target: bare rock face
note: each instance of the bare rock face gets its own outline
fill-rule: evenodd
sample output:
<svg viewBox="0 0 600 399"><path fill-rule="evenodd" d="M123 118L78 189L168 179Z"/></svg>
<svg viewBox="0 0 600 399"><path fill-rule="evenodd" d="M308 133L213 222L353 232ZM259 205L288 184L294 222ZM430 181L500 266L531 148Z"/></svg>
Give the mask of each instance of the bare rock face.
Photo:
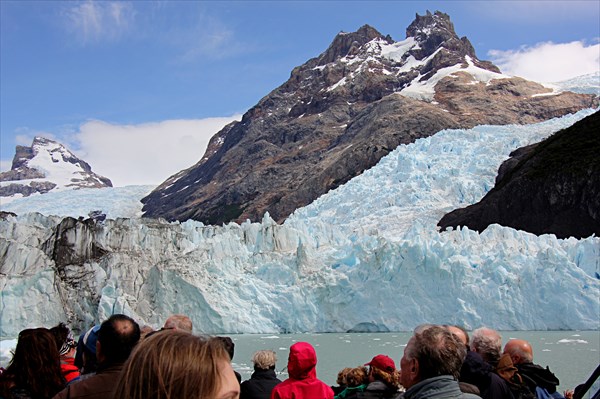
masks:
<svg viewBox="0 0 600 399"><path fill-rule="evenodd" d="M61 144L42 137L35 137L31 147L17 146L11 170L0 174L0 197L8 197L19 195L25 197L35 193L43 194L55 189L67 189L113 187L110 180L93 172L89 164L77 157Z"/></svg>
<svg viewBox="0 0 600 399"><path fill-rule="evenodd" d="M228 125L212 139L206 153L197 164L173 176L142 200L146 217L161 217L171 221L192 219L211 224L245 220L260 221L266 211L279 223L297 208L307 205L323 194L362 173L399 145L406 144L448 128L468 128L481 124L533 123L598 105L596 96L567 93L556 93L536 83L500 74L498 68L489 62L478 60L468 38L458 38L447 14L429 13L419 17L408 27L406 40L396 42L366 24L355 33L339 33L325 52L293 70L289 80L266 96L255 106L246 112L241 121Z"/></svg>
<svg viewBox="0 0 600 399"><path fill-rule="evenodd" d="M473 230L484 231L490 224L495 223L536 234L555 234L558 238L600 236L600 111L599 111L568 128L558 132L540 143L518 149L511 154L511 158L503 163L500 168L495 187L478 203L462 209L458 209L444 216L438 224L443 229L450 227L466 226Z"/></svg>

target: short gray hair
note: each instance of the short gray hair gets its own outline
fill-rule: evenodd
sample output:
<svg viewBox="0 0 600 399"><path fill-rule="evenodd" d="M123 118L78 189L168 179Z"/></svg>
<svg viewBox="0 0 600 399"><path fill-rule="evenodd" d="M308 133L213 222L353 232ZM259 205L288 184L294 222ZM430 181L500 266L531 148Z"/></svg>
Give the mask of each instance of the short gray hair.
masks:
<svg viewBox="0 0 600 399"><path fill-rule="evenodd" d="M254 367L260 369L267 370L274 367L276 363L277 359L276 351L268 350L261 350L256 352L255 352L252 358L252 362L254 363Z"/></svg>
<svg viewBox="0 0 600 399"><path fill-rule="evenodd" d="M497 331L486 327L482 327L473 331L471 342L471 349L480 354L489 364L495 365L500 358L502 351L502 337Z"/></svg>
<svg viewBox="0 0 600 399"><path fill-rule="evenodd" d="M405 355L410 359L416 359L419 364L419 378L421 381L426 379L444 375L450 375L458 379L462 365L466 356L466 347L457 337L445 328L441 326L434 325L432 326L424 326L415 331L412 342L406 348Z"/></svg>

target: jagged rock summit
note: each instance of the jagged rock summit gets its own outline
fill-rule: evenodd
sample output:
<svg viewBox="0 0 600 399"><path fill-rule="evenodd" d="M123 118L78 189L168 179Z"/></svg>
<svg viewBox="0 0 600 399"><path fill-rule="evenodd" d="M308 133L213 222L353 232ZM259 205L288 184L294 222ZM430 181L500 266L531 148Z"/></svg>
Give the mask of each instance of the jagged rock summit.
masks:
<svg viewBox="0 0 600 399"><path fill-rule="evenodd" d="M553 234L560 238L574 237L579 239L595 235L600 237L600 110L568 128L560 131L544 141L514 151L509 159L502 164L499 170L495 186L480 202L445 215L438 224L441 228L465 226L472 230L483 231L491 224L495 223L536 234Z"/></svg>
<svg viewBox="0 0 600 399"><path fill-rule="evenodd" d="M143 199L145 216L177 220L195 219L210 224L247 220L258 221L267 212L279 223L296 210L368 169L400 144L406 144L448 128L468 128L483 124L523 124L537 122L596 106L599 102L596 96L553 91L537 83L501 74L498 68L489 62L479 60L469 40L457 36L449 16L439 11L420 16L407 28L405 40L397 42L366 24L356 32L338 34L325 52L293 70L289 80L263 98L243 116L242 120L228 125L213 137L204 155L197 164L171 177Z"/></svg>
<svg viewBox="0 0 600 399"><path fill-rule="evenodd" d="M53 190L88 188L112 187L112 183L108 178L98 175L92 171L90 165L76 156L63 145L55 141L41 137L35 137L31 147L17 146L10 171L0 173L0 196L5 199L19 197L26 197L35 193L43 194Z"/></svg>

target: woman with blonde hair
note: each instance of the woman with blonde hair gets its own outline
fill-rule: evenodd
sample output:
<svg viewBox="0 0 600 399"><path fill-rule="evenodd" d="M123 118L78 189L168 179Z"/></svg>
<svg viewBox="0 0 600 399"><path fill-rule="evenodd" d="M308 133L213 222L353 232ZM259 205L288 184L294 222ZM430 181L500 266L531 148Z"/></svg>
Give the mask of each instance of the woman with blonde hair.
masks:
<svg viewBox="0 0 600 399"><path fill-rule="evenodd" d="M240 390L239 384L233 372L228 354L219 339L208 337L199 337L186 332L174 330L166 330L150 334L138 344L124 366L117 387L114 397L124 399L238 399Z"/></svg>
<svg viewBox="0 0 600 399"><path fill-rule="evenodd" d="M254 371L249 380L242 382L241 389L240 399L270 399L273 388L281 382L277 377L275 372L275 368L277 357L275 352L271 350L261 350L256 352L255 352L252 358L252 362L254 365Z"/></svg>

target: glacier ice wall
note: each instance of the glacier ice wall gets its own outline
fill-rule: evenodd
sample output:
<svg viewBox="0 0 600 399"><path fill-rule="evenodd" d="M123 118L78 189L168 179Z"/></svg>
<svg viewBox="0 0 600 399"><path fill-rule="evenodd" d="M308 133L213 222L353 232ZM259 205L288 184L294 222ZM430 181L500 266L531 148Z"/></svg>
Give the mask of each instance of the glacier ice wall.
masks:
<svg viewBox="0 0 600 399"><path fill-rule="evenodd" d="M197 222L173 223L133 218L94 222L29 213L0 220L0 336L11 337L27 326L50 325L66 320L81 329L116 312L128 313L143 323L159 327L171 313L186 313L193 318L196 331L210 333L336 331L407 331L422 323L452 323L474 328L485 325L500 329L600 329L600 238L558 240L552 235L537 236L494 224L480 234L465 228L439 232L435 223L446 211L478 201L493 186L497 168L512 150L542 139L594 112L590 110L540 124L523 126L482 126L467 130L449 130L396 149L373 168L292 215L283 225L277 225L267 214L261 222L208 227Z"/></svg>

